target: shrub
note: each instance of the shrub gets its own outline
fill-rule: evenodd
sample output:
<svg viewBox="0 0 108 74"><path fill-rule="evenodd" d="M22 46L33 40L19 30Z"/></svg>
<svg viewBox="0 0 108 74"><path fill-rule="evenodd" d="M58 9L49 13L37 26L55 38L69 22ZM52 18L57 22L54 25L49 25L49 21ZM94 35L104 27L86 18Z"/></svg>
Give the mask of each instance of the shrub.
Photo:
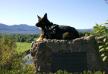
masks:
<svg viewBox="0 0 108 74"><path fill-rule="evenodd" d="M108 28L107 27L102 25L96 24L96 27L95 25L91 34L96 36L97 38L97 40L99 44L99 51L102 59L104 63L108 66Z"/></svg>
<svg viewBox="0 0 108 74"><path fill-rule="evenodd" d="M1 59L0 64L4 65L2 64L6 64L9 63L9 62L13 56L13 55L15 51L14 50L16 46L16 42L15 39L7 35L2 35L0 38L0 61Z"/></svg>

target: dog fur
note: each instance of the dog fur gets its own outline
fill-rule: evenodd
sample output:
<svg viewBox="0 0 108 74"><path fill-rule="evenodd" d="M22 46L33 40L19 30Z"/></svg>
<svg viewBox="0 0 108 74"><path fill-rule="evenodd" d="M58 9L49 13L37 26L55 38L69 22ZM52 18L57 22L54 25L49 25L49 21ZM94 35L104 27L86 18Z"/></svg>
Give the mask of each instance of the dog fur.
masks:
<svg viewBox="0 0 108 74"><path fill-rule="evenodd" d="M72 40L79 37L79 34L77 30L73 27L67 26L63 26L55 24L54 24L48 20L47 15L47 13L46 13L43 18L42 18L38 16L38 22L36 24L37 27L41 28L42 33L41 34L39 38L41 40L45 38L48 39L61 39L68 40Z"/></svg>

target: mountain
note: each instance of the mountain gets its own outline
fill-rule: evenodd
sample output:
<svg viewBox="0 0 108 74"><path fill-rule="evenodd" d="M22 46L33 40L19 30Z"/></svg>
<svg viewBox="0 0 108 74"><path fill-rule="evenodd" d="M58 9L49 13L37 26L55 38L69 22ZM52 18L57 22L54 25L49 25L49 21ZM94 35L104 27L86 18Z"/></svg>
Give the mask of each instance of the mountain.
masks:
<svg viewBox="0 0 108 74"><path fill-rule="evenodd" d="M0 23L0 33L14 33L27 34L39 34L40 32L40 31L37 27L33 26L30 26L26 24L22 24L9 26L5 24Z"/></svg>
<svg viewBox="0 0 108 74"><path fill-rule="evenodd" d="M78 29L78 31L82 33L87 32L91 32L93 30L91 29Z"/></svg>
<svg viewBox="0 0 108 74"><path fill-rule="evenodd" d="M39 28L38 28L34 26L30 26L26 24L22 24L9 26L5 24L0 23L0 33L13 33L26 34L39 34L40 32ZM91 29L77 29L78 31L83 33L84 32L91 32L93 30Z"/></svg>

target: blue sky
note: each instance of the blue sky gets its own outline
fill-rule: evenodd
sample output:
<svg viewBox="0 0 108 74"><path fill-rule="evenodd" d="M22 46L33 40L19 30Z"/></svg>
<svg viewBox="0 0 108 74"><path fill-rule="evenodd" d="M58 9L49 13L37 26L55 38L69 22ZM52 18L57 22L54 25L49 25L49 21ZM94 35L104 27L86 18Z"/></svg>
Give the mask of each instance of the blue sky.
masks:
<svg viewBox="0 0 108 74"><path fill-rule="evenodd" d="M49 14L48 15L48 19L52 22L56 24L63 25L67 25L72 26L79 29L91 28L97 23L104 23L107 19L108 21L108 4L104 1L106 0L0 0L0 23L3 23L8 25L21 24L26 24L34 26L37 21L37 15L41 16L42 18L45 13Z"/></svg>

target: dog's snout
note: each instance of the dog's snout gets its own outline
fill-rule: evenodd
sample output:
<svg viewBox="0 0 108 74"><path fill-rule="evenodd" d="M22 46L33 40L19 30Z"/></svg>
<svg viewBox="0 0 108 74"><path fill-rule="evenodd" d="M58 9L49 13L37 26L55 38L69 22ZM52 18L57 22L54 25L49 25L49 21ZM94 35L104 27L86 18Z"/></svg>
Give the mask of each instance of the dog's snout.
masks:
<svg viewBox="0 0 108 74"><path fill-rule="evenodd" d="M34 25L38 27L39 26L37 22L36 24Z"/></svg>

